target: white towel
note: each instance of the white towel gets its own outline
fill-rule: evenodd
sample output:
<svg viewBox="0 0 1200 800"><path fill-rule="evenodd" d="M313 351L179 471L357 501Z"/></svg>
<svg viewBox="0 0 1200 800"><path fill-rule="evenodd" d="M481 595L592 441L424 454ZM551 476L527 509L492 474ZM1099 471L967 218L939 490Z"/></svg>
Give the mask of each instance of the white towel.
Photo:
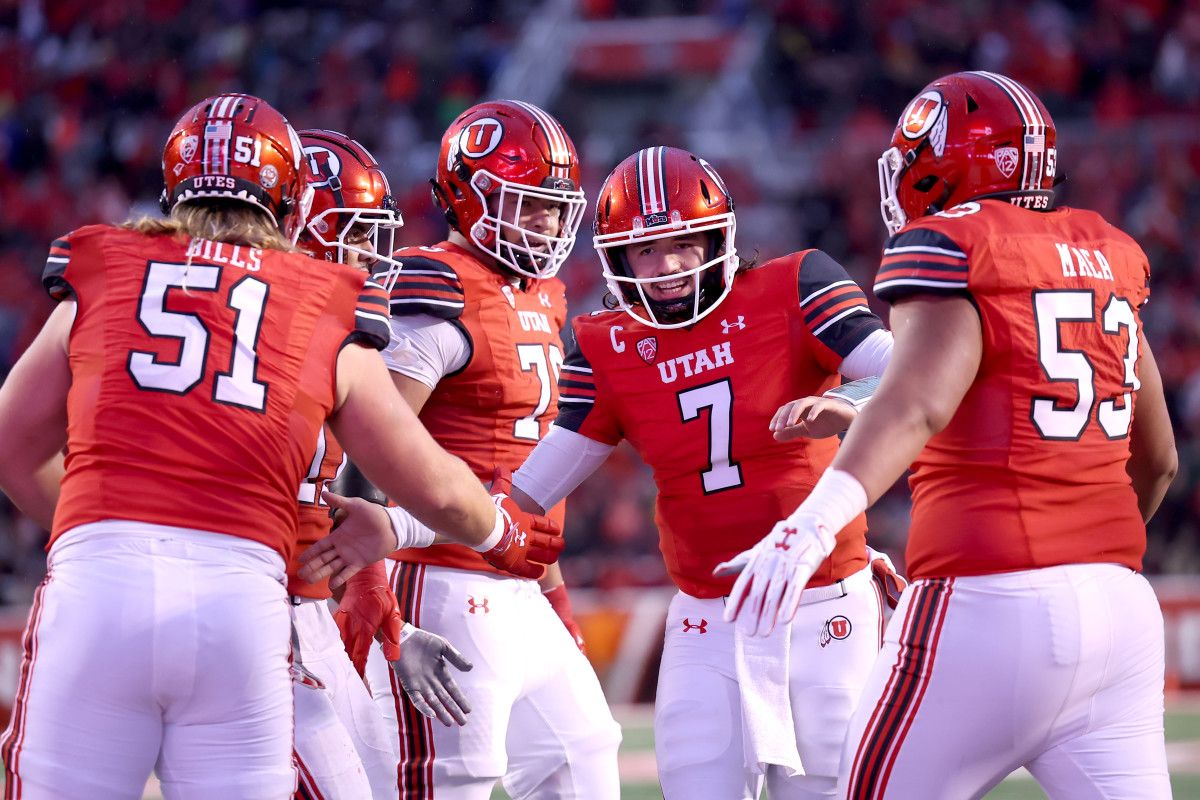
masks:
<svg viewBox="0 0 1200 800"><path fill-rule="evenodd" d="M734 648L735 668L740 694L745 767L755 775L765 774L767 765L777 765L785 768L787 777L805 774L798 750L789 687L791 624L779 625L767 638L744 635L740 625L735 627Z"/></svg>

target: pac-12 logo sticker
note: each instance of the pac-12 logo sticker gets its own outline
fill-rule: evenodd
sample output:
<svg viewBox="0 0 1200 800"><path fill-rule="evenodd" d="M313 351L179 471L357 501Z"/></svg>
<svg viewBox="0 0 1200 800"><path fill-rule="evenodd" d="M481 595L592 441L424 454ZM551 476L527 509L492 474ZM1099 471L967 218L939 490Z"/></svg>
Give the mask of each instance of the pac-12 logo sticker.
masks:
<svg viewBox="0 0 1200 800"><path fill-rule="evenodd" d="M1017 167L1019 155L1017 148L1010 146L1007 146L994 149L993 158L996 165L1005 178L1010 178L1014 173Z"/></svg>
<svg viewBox="0 0 1200 800"><path fill-rule="evenodd" d="M190 163L195 155L198 148L199 140L198 135L188 135L183 138L180 150L180 156L183 162Z"/></svg>
<svg viewBox="0 0 1200 800"><path fill-rule="evenodd" d="M639 355L647 364L654 362L657 351L657 340L655 336L651 336L639 340L636 344L636 348Z"/></svg>
<svg viewBox="0 0 1200 800"><path fill-rule="evenodd" d="M826 647L832 640L843 640L849 637L852 629L852 625L849 619L841 614L826 621L821 632L819 643L822 648Z"/></svg>
<svg viewBox="0 0 1200 800"><path fill-rule="evenodd" d="M473 122L466 127L459 136L459 150L463 155L473 158L479 158L485 156L497 148L503 136L503 127L500 121L494 118L487 117Z"/></svg>

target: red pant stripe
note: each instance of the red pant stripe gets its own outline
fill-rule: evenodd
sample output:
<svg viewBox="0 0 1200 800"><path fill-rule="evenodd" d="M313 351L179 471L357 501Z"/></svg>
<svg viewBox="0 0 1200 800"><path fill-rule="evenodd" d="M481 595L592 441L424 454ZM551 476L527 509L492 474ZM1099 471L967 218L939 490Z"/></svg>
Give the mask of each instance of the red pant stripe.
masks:
<svg viewBox="0 0 1200 800"><path fill-rule="evenodd" d="M433 797L432 766L432 731L427 719L412 704L393 671L389 669L389 678L396 709L399 731L400 757L398 768L399 797L403 800L428 800ZM420 626L420 605L425 565L398 562L393 584L402 616L413 625Z"/></svg>
<svg viewBox="0 0 1200 800"><path fill-rule="evenodd" d="M295 800L325 800L325 796L321 792L318 784L298 752L294 750L293 755L294 763L299 773L298 789L295 795Z"/></svg>
<svg viewBox="0 0 1200 800"><path fill-rule="evenodd" d="M23 641L23 657L17 691L9 727L0 743L0 753L3 757L5 768L5 800L19 800L21 793L19 770L20 753L26 728L29 689L38 649L37 633L42 617L44 592L51 578L48 572L35 593Z"/></svg>
<svg viewBox="0 0 1200 800"><path fill-rule="evenodd" d="M918 678L919 684L915 698L901 722L900 729L892 740L880 786L881 791L886 788L903 742L914 721L929 685L932 671L951 596L953 592L953 579L947 579L945 591L938 593L934 609L934 623L929 636L927 655Z"/></svg>
<svg viewBox="0 0 1200 800"><path fill-rule="evenodd" d="M848 788L848 796L854 800L871 800L882 796L903 735L908 729L923 696L933 664L936 645L945 613L946 603L952 590L948 579L935 579L917 586L914 590L899 641L899 652L885 689L873 711L855 755Z"/></svg>

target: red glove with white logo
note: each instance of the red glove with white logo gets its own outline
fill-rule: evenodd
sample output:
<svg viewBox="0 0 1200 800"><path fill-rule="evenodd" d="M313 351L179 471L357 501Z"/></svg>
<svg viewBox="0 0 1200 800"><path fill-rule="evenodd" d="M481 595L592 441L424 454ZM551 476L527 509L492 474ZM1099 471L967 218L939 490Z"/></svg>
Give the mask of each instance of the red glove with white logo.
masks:
<svg viewBox="0 0 1200 800"><path fill-rule="evenodd" d="M378 631L385 657L389 662L398 659L400 651L400 632L404 622L401 616L395 595L388 584L385 567L381 560L357 572L347 581L345 591L334 617L347 653L359 675L363 677L370 648Z"/></svg>
<svg viewBox="0 0 1200 800"><path fill-rule="evenodd" d="M565 584L561 584L543 593L543 594L564 625L567 630L574 640L576 645L583 654L587 655L587 648L579 626L573 616L573 612Z"/></svg>
<svg viewBox="0 0 1200 800"><path fill-rule="evenodd" d="M497 528L484 544L488 549L476 548L491 565L519 577L537 579L542 576L546 564L554 563L564 545L559 524L544 516L524 512L509 495L512 491L511 474L507 469L497 468L491 486L492 498L497 510Z"/></svg>
<svg viewBox="0 0 1200 800"><path fill-rule="evenodd" d="M908 584L907 580L897 572L890 558L884 553L868 547L867 550L873 577L878 584L890 609L896 609L901 595Z"/></svg>

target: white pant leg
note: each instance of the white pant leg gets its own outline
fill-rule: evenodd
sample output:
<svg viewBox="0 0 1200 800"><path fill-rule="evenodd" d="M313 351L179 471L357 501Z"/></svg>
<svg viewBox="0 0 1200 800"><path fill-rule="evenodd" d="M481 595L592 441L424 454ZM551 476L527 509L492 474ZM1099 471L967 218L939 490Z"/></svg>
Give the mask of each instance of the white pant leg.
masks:
<svg viewBox="0 0 1200 800"><path fill-rule="evenodd" d="M758 800L762 779L745 768L740 698L734 664L734 626L723 621L724 606L722 599L699 599L680 592L672 599L667 616L664 647L656 694L654 728L656 757L660 783L666 800L689 800L706 797L728 800Z"/></svg>
<svg viewBox="0 0 1200 800"><path fill-rule="evenodd" d="M1067 706L1058 714L1052 746L1027 765L1052 800L1100 800L1119 797L1140 800L1171 797L1164 738L1164 646L1162 612L1152 589L1142 575L1115 567L1071 569L1068 574L1076 590L1080 620L1082 650L1080 666Z"/></svg>
<svg viewBox="0 0 1200 800"><path fill-rule="evenodd" d="M617 752L621 739L620 727L613 718L594 670L534 582L518 582L519 617L525 678L524 688L512 708L506 738L508 770L502 782L513 800L552 800L619 798L620 792Z"/></svg>
<svg viewBox="0 0 1200 800"><path fill-rule="evenodd" d="M298 665L320 680L320 685L313 685L312 681L294 680L293 687L296 703L296 751L302 788L309 787L313 794L331 800L367 798L395 798L397 759L384 721L344 650L336 625L325 601L305 599L290 607L299 646L293 654L294 678L303 674Z"/></svg>
<svg viewBox="0 0 1200 800"><path fill-rule="evenodd" d="M801 605L792 624L790 647L790 695L798 748L805 774L788 778L780 767L769 767L767 774L767 795L772 800L804 800L835 797L839 763L851 718L858 704L880 648L883 628L883 598L868 569L844 582L848 593L842 597Z"/></svg>
<svg viewBox="0 0 1200 800"><path fill-rule="evenodd" d="M486 573L400 563L389 567L403 616L415 625L445 637L475 665L469 673L453 673L471 708L466 726L448 728L417 713L375 647L368 663L368 680L381 710L394 721L400 756L400 798L435 797L439 800L488 800L496 782L513 768L506 780L519 797L561 796L566 797L616 797L619 790L615 754L619 734L590 665L580 654L534 582Z"/></svg>
<svg viewBox="0 0 1200 800"><path fill-rule="evenodd" d="M494 785L506 771L505 737L510 711L523 684L521 638L510 633L518 623L519 605L514 601L518 580L489 574L398 562L388 562L389 575L403 615L412 624L447 638L475 667L469 672L452 671L471 708L466 726L447 727L418 713L410 702L377 647L373 647L368 664L368 677L373 695L382 713L394 727L399 757L399 796L402 800L435 797L439 800L489 800Z"/></svg>
<svg viewBox="0 0 1200 800"><path fill-rule="evenodd" d="M65 798L138 798L155 764L162 739L161 713L148 689L153 678L152 635L138 627L152 625L150 608L135 610L134 591L142 591L138 585L152 570L147 558L115 553L101 561L78 560L56 564L57 543L45 579L36 591L24 637L24 656L13 711L3 742L6 781L12 796L33 800L61 800Z"/></svg>
<svg viewBox="0 0 1200 800"><path fill-rule="evenodd" d="M24 797L83 798L138 797L156 759L166 798L286 798L295 786L291 761L292 707L287 675L287 621L281 557L261 544L218 534L114 521L82 526L62 536L50 554L50 576L31 621L30 666L23 680L24 701L18 704L4 749Z"/></svg>
<svg viewBox="0 0 1200 800"><path fill-rule="evenodd" d="M924 798L953 800L981 797L1013 769L1030 763L1050 782L1070 781L1072 741L1085 745L1094 728L1087 719L1105 706L1103 720L1119 716L1109 695L1119 695L1124 709L1136 693L1141 707L1134 716L1162 715L1162 620L1144 582L1121 579L1133 573L1117 566L1074 565L995 575L918 581L907 589L886 633L884 649L876 663L843 753L839 795L855 798ZM1129 772L1144 756L1127 761L1127 743L1117 739L1106 744L1111 773ZM1162 779L1127 774L1128 784L1114 796L1141 797L1132 786L1165 786L1165 755L1160 757ZM1146 752L1145 724L1132 740L1135 751ZM1095 736L1093 743L1116 731L1115 726ZM1144 648L1131 645L1142 641L1158 643ZM1153 688L1144 676L1156 672ZM934 768L939 764L954 764L954 770ZM1132 690L1108 692L1109 685Z"/></svg>

